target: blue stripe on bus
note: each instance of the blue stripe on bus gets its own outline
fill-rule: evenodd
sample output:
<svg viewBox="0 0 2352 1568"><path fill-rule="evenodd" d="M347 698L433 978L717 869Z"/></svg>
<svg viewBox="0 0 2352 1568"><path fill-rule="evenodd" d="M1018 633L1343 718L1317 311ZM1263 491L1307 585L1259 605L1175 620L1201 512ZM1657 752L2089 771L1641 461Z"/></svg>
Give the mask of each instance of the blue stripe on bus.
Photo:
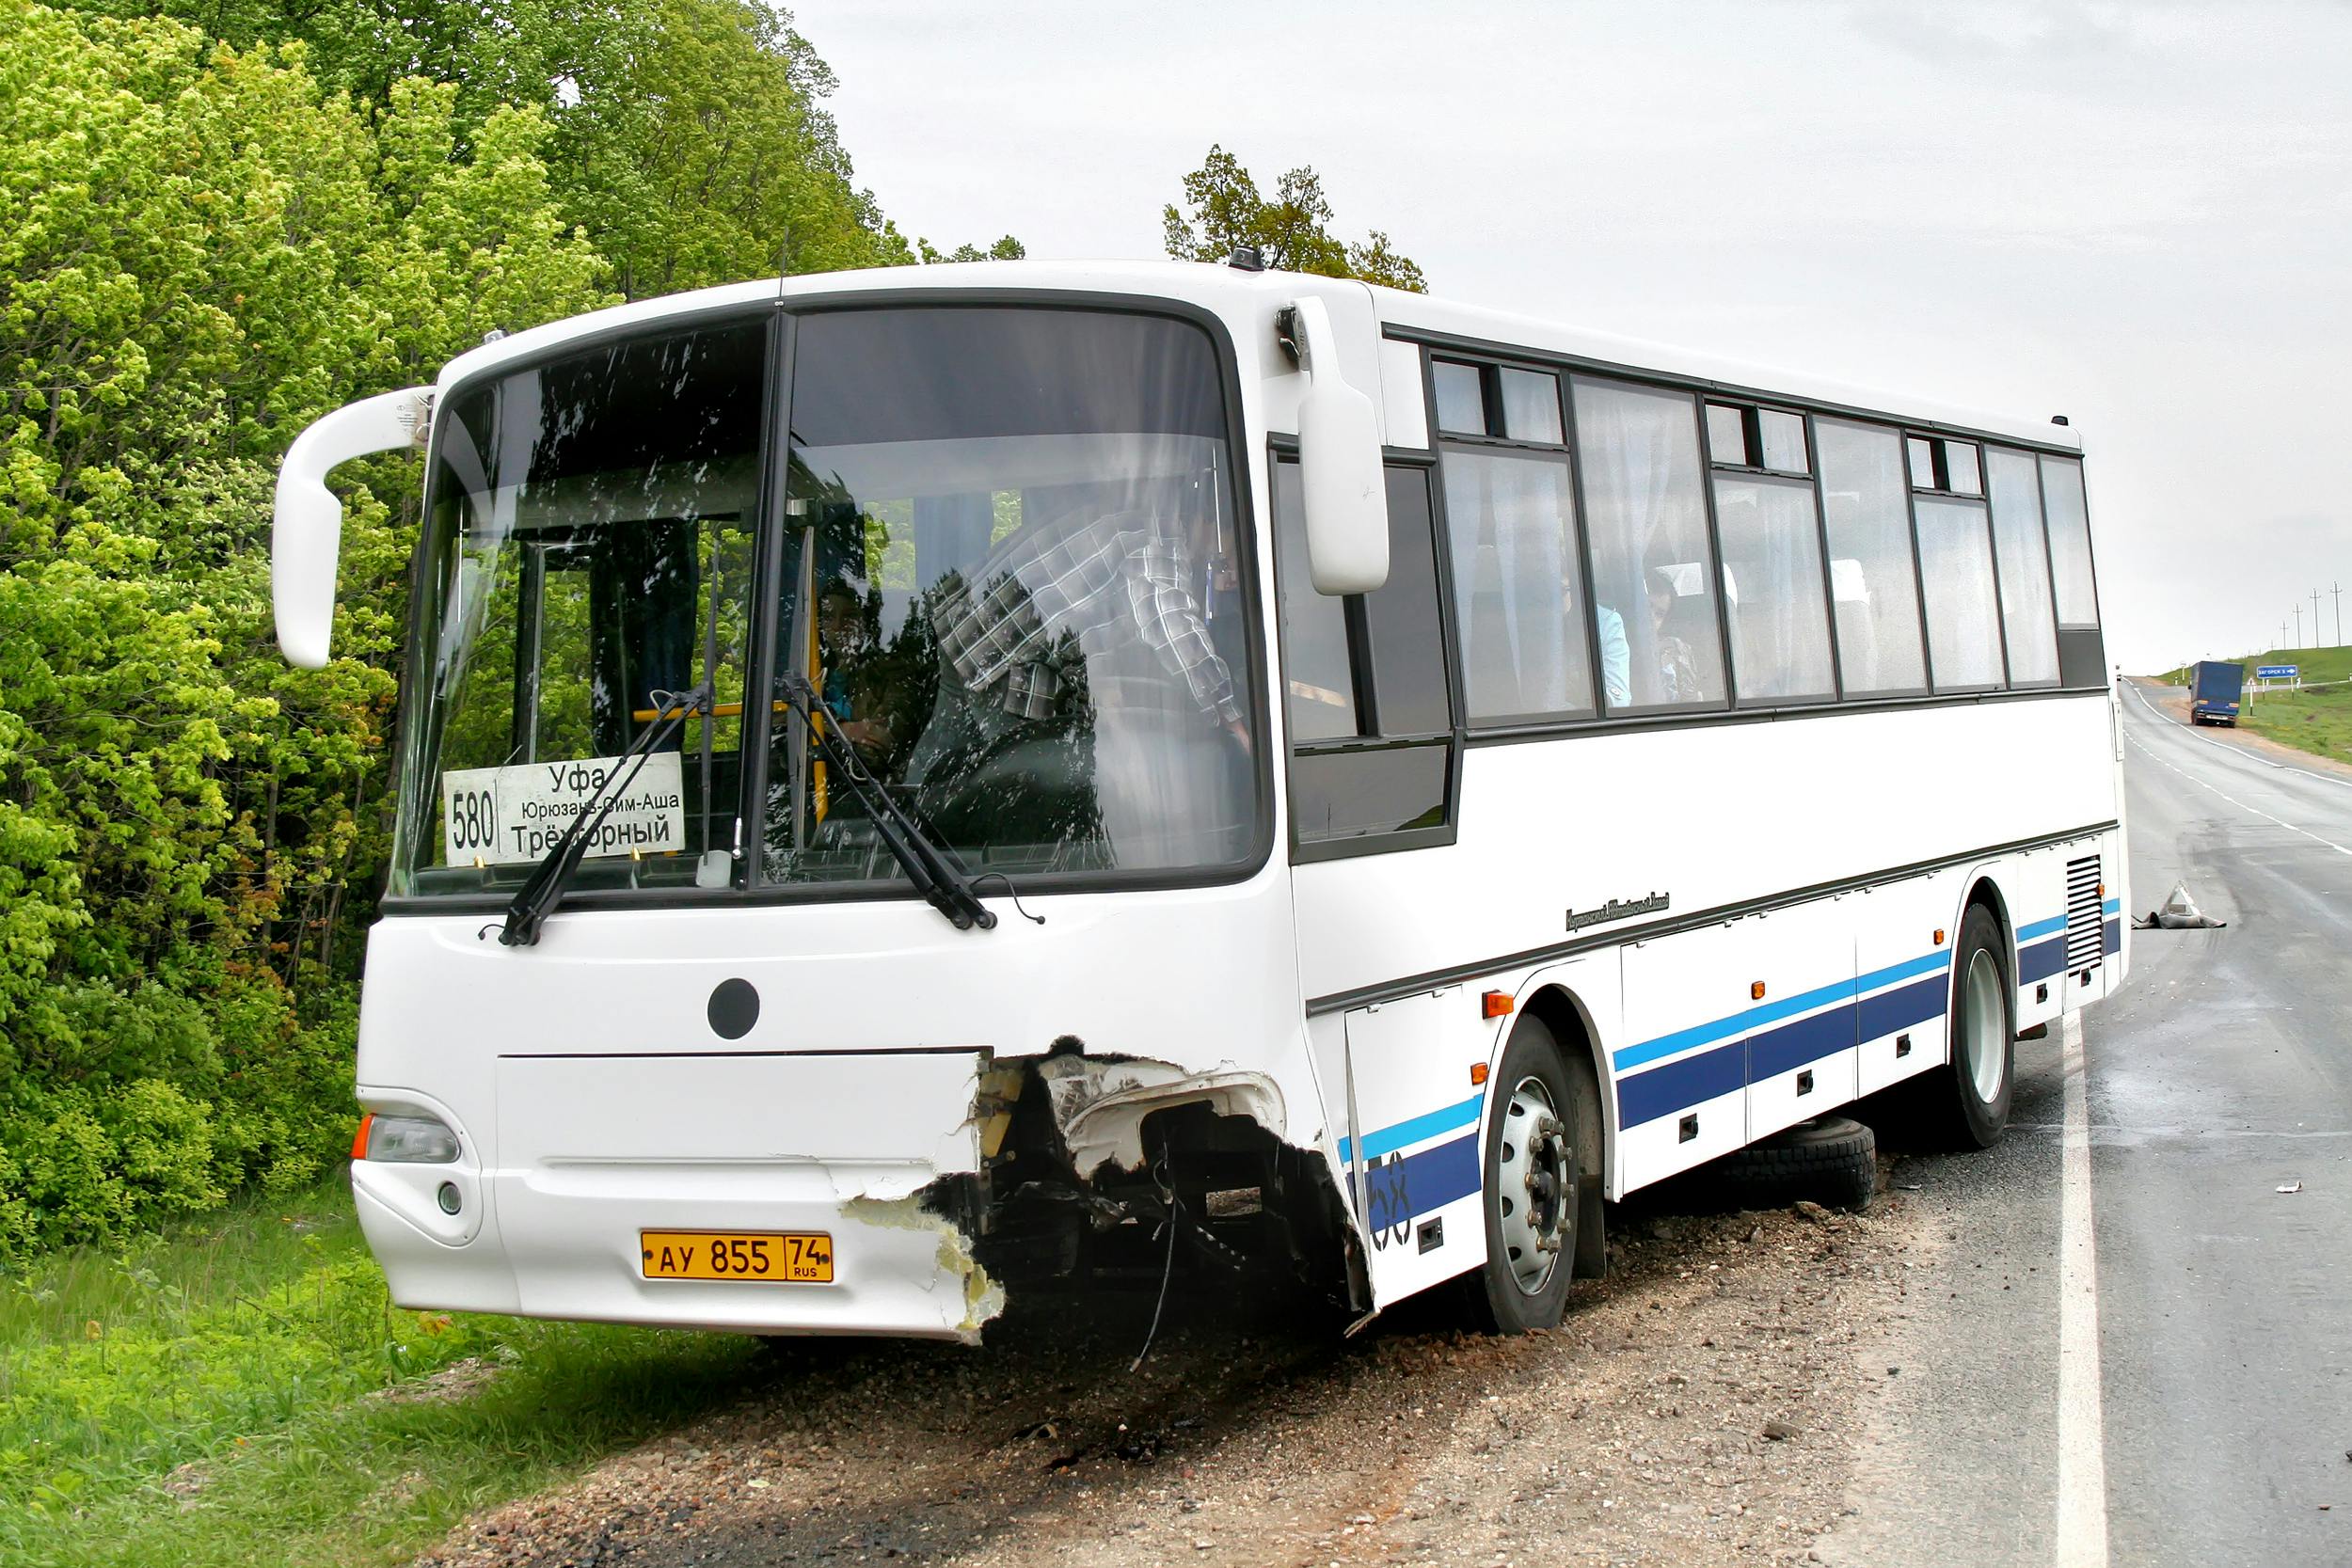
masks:
<svg viewBox="0 0 2352 1568"><path fill-rule="evenodd" d="M1611 1063L1618 1072L1738 1034L1749 1037L1658 1069L1616 1080L1620 1127L1635 1126L1890 1034L1933 1021L1946 1009L1949 952L1928 954L1779 1001L1646 1040L1613 1053ZM1373 1132L1363 1141L1367 1158L1376 1158L1478 1121L1484 1097L1477 1096ZM2020 949L2020 984L2033 983L2065 968L2063 937ZM2061 915L2020 928L2021 943L2043 932L2062 931L2067 921ZM2121 923L2107 920L2104 934L2105 952L2120 953ZM1832 1006L1777 1029L1750 1035L1759 1025L1777 1022L1825 1004ZM1338 1146L1343 1164L1354 1159L1352 1142L1343 1137ZM2120 899L2108 899L2107 911L2120 910ZM1923 975L1933 976L1909 985L1898 984Z"/></svg>
<svg viewBox="0 0 2352 1568"><path fill-rule="evenodd" d="M1745 1040L1720 1049L1705 1052L1617 1081L1619 1127L1629 1128L1674 1114L1689 1106L1745 1088L1748 1081Z"/></svg>
<svg viewBox="0 0 2352 1568"><path fill-rule="evenodd" d="M1809 1064L1856 1045L1856 1008L1841 1006L1748 1038L1746 1080L1752 1084Z"/></svg>
<svg viewBox="0 0 2352 1568"><path fill-rule="evenodd" d="M1621 1079L1616 1083L1620 1127L1629 1128L1661 1118L1882 1037L1937 1019L1945 1011L1947 981L1937 976L1869 996L1760 1035ZM1936 956L1935 966L1945 967L1944 956Z"/></svg>
<svg viewBox="0 0 2352 1568"><path fill-rule="evenodd" d="M2111 898L2105 900L2102 912L2111 915L2120 913L2121 905L2120 898Z"/></svg>
<svg viewBox="0 0 2352 1568"><path fill-rule="evenodd" d="M1475 1094L1465 1101L1371 1132L1363 1139L1364 1157L1373 1159L1477 1122L1484 1097ZM1339 1155L1343 1165L1354 1159L1354 1147L1349 1138L1339 1139Z"/></svg>
<svg viewBox="0 0 2352 1568"><path fill-rule="evenodd" d="M1849 1002L1858 994L1919 974L1946 971L1950 961L1948 953L1936 953L1911 959L1783 1000L1654 1038L1613 1053L1611 1065L1619 1072L1695 1046L1751 1030L1827 1004Z"/></svg>
<svg viewBox="0 0 2352 1568"><path fill-rule="evenodd" d="M1944 1012L1947 999L1947 982L1941 977L1864 998L1857 1006L1857 1039L1866 1040L1875 1039L1937 1018Z"/></svg>
<svg viewBox="0 0 2352 1568"><path fill-rule="evenodd" d="M2067 969L2066 939L2062 936L2020 949L2018 958L2019 985L2033 984Z"/></svg>
<svg viewBox="0 0 2352 1568"><path fill-rule="evenodd" d="M2016 941L2020 945L2063 929L2067 924L2067 916L2059 915L2043 920L2033 922L2019 927L2016 933Z"/></svg>
<svg viewBox="0 0 2352 1568"><path fill-rule="evenodd" d="M1375 1230L1405 1224L1413 1218L1479 1192L1481 1183L1479 1140L1475 1132L1383 1164L1376 1159L1364 1171L1366 1212L1362 1217L1368 1228Z"/></svg>

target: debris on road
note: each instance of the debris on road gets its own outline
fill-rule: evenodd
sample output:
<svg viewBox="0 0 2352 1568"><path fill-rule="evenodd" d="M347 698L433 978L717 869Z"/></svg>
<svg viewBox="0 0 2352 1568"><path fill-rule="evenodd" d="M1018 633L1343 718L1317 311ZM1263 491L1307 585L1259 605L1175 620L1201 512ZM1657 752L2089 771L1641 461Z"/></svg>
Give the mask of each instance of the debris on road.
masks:
<svg viewBox="0 0 2352 1568"><path fill-rule="evenodd" d="M2302 1183L2298 1180L2280 1185L2275 1189L2276 1193L2282 1195L2290 1195L2299 1193L2302 1189Z"/></svg>
<svg viewBox="0 0 2352 1568"><path fill-rule="evenodd" d="M2136 923L2136 929L2161 929L2224 928L2228 923L2206 916L2199 909L2184 883L2177 883L2162 908L2151 912L2144 923Z"/></svg>

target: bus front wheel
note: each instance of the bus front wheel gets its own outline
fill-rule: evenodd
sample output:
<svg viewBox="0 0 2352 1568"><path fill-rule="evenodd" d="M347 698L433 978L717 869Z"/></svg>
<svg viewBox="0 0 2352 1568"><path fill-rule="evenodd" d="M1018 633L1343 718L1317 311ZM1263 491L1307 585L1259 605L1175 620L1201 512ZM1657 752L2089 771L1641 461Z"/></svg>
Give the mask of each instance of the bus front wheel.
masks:
<svg viewBox="0 0 2352 1568"><path fill-rule="evenodd" d="M1597 1126L1584 1076L1570 1070L1551 1032L1539 1018L1522 1015L1503 1053L1489 1094L1482 1165L1487 1261L1462 1280L1469 1315L1474 1326L1486 1332L1515 1334L1559 1324L1579 1259L1580 1227L1592 1224L1588 1166L1597 1168L1598 1148L1583 1148Z"/></svg>

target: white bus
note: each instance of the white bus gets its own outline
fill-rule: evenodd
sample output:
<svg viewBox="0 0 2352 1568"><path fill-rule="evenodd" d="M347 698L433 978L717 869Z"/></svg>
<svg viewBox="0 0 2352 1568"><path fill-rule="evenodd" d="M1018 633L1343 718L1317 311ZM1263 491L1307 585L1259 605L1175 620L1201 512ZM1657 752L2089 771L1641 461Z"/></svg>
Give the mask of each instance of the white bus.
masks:
<svg viewBox="0 0 2352 1568"><path fill-rule="evenodd" d="M304 433L280 473L274 567L281 643L298 664L327 657L340 513L326 474L358 454L421 445L425 503L404 673L395 861L366 962L353 1185L367 1237L404 1306L742 1330L974 1337L1027 1281L1089 1268L1185 1268L1294 1280L1359 1318L1450 1280L1477 1319L1505 1330L1557 1322L1570 1280L1603 1267L1603 1202L1883 1091L1963 1146L1991 1143L2008 1117L2013 1038L2113 990L2124 974L2122 795L2077 440L2065 425L1966 415L1341 280L1261 270L1234 265L1008 263L794 277L638 303L485 342L423 388L351 405Z"/></svg>

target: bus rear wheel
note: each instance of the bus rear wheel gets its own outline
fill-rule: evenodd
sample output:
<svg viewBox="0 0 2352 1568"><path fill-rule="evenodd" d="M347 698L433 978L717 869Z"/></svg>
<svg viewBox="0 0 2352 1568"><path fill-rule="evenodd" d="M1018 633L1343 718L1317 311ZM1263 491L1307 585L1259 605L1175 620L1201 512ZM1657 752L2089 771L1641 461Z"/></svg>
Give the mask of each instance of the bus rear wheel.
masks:
<svg viewBox="0 0 2352 1568"><path fill-rule="evenodd" d="M2006 941L1997 919L1982 905L1972 905L1964 914L1955 953L1953 996L1949 1016L1949 1063L1923 1080L1927 1127L1941 1145L1963 1149L1989 1148L2002 1137L2011 1106L2014 1054L2014 991Z"/></svg>
<svg viewBox="0 0 2352 1568"><path fill-rule="evenodd" d="M1462 1280L1468 1314L1473 1326L1485 1332L1512 1334L1558 1325L1579 1261L1581 1227L1590 1223L1587 1165L1595 1164L1598 1150L1581 1148L1580 1132L1594 1126L1584 1076L1570 1070L1550 1030L1537 1017L1521 1016L1494 1076L1483 1148L1483 1191L1488 1260Z"/></svg>

